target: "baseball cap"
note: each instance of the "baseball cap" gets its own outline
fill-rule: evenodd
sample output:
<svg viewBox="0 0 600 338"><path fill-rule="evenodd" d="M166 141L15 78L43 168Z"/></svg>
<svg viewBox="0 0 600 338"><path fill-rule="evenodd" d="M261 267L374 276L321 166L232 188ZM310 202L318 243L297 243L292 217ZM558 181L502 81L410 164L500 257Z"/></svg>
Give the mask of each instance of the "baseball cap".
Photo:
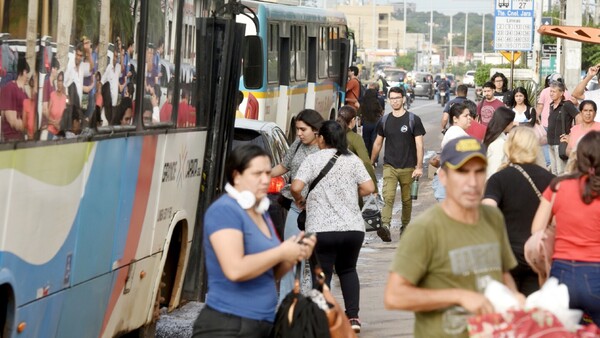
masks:
<svg viewBox="0 0 600 338"><path fill-rule="evenodd" d="M452 140L447 143L442 150L440 162L443 167L445 165L452 169L457 169L463 166L465 163L474 158L480 158L487 163L487 157L484 145L478 140L470 136L464 136Z"/></svg>

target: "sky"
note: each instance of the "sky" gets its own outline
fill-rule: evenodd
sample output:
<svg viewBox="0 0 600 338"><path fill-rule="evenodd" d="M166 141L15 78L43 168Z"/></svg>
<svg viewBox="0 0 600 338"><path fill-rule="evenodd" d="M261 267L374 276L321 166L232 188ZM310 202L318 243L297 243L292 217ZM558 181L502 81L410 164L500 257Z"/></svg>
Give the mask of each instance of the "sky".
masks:
<svg viewBox="0 0 600 338"><path fill-rule="evenodd" d="M460 12L483 13L493 13L493 9L495 2L494 0L421 0L416 2L417 11L422 12L426 12L430 11L433 4L433 10L446 14L455 14ZM407 0L407 4L412 1Z"/></svg>

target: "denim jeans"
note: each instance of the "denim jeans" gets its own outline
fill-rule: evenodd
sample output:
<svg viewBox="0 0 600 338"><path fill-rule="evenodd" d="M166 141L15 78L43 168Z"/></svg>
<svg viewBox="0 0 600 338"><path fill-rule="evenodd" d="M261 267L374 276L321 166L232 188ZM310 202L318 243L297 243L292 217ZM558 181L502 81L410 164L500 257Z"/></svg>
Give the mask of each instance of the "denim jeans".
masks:
<svg viewBox="0 0 600 338"><path fill-rule="evenodd" d="M445 199L446 195L445 187L443 186L439 180L438 175L435 175L432 180L431 184L434 192L434 198L439 202L443 201Z"/></svg>
<svg viewBox="0 0 600 338"><path fill-rule="evenodd" d="M549 147L551 167L551 173L557 176L564 174L566 162L559 157L559 145L550 145Z"/></svg>
<svg viewBox="0 0 600 338"><path fill-rule="evenodd" d="M600 325L600 262L584 262L561 260L554 260L551 267L550 276L555 277L563 284L567 286L569 294L569 307L582 310L590 316L596 325Z"/></svg>
<svg viewBox="0 0 600 338"><path fill-rule="evenodd" d="M291 237L300 233L300 231L297 225L297 219L300 211L293 201L288 212L285 224L284 235L284 241ZM295 273L296 267L294 267L281 278L279 288L279 298L278 303L280 304L287 294L293 290L295 277ZM302 262L300 281L302 282L302 275L304 271L304 262Z"/></svg>
<svg viewBox="0 0 600 338"><path fill-rule="evenodd" d="M265 338L269 337L273 326L271 322L250 319L230 314L223 313L213 309L206 305L200 312L196 320L193 325L193 338L198 338L207 337L211 338L215 337L226 338L242 337L247 338Z"/></svg>

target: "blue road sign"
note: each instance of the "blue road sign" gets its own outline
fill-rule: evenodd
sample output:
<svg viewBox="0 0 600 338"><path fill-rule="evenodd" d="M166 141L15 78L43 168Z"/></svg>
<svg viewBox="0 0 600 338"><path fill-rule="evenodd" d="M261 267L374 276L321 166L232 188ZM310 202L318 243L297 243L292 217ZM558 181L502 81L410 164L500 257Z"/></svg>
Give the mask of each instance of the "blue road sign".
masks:
<svg viewBox="0 0 600 338"><path fill-rule="evenodd" d="M534 0L495 0L495 17L494 40L494 49L498 51L531 51L533 46L534 16L533 12L534 6Z"/></svg>

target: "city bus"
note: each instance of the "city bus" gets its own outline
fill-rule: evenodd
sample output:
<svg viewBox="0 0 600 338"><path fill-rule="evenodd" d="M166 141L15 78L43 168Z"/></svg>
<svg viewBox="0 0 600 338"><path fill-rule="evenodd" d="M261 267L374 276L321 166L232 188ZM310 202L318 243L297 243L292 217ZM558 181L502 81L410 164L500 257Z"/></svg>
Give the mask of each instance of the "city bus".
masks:
<svg viewBox="0 0 600 338"><path fill-rule="evenodd" d="M196 0L56 1L19 0L1 2L1 36L9 38L0 41L0 102L2 118L0 150L0 338L154 336L154 328L161 309L174 310L183 299L200 299L202 287L201 251L202 215L223 184L223 165L232 134L244 35L243 24L236 23L233 15L209 16L223 1ZM167 85L169 101L161 100L161 67L155 67L154 57L169 60L174 66L172 80ZM107 76L100 94L90 94L91 84L101 86L88 77L93 69ZM35 89L50 90L48 115L36 108L45 97ZM81 57L81 62L69 89L65 91L63 81ZM98 98L111 94L116 85L117 98L110 107ZM9 41L26 41L26 46L19 51ZM49 69L49 59L60 62L59 71ZM128 59L137 67L119 67ZM124 46L130 42L134 48L125 55ZM52 44L43 43L36 36L52 39ZM83 84L80 98L76 82L80 80ZM31 71L22 71L25 59ZM15 89L25 87L29 87L17 95ZM44 140L41 131L52 135ZM31 78L44 83L38 87ZM109 44L115 47L109 55ZM28 112L25 103L34 108Z"/></svg>
<svg viewBox="0 0 600 338"><path fill-rule="evenodd" d="M246 23L246 34L261 37L262 61L262 73L253 72L251 79L245 78L240 79L240 90L245 94L240 111L246 113L244 117L275 122L287 133L292 141L295 136L294 116L305 108L315 109L326 119L335 119L337 112L337 108L344 102L347 73L352 50L345 15L337 11L317 8L298 6L297 1L292 4L250 1L241 1L251 9L260 29L256 32L248 16L238 15L238 21ZM262 80L262 86L255 89L249 89L246 83L254 83L258 77Z"/></svg>

